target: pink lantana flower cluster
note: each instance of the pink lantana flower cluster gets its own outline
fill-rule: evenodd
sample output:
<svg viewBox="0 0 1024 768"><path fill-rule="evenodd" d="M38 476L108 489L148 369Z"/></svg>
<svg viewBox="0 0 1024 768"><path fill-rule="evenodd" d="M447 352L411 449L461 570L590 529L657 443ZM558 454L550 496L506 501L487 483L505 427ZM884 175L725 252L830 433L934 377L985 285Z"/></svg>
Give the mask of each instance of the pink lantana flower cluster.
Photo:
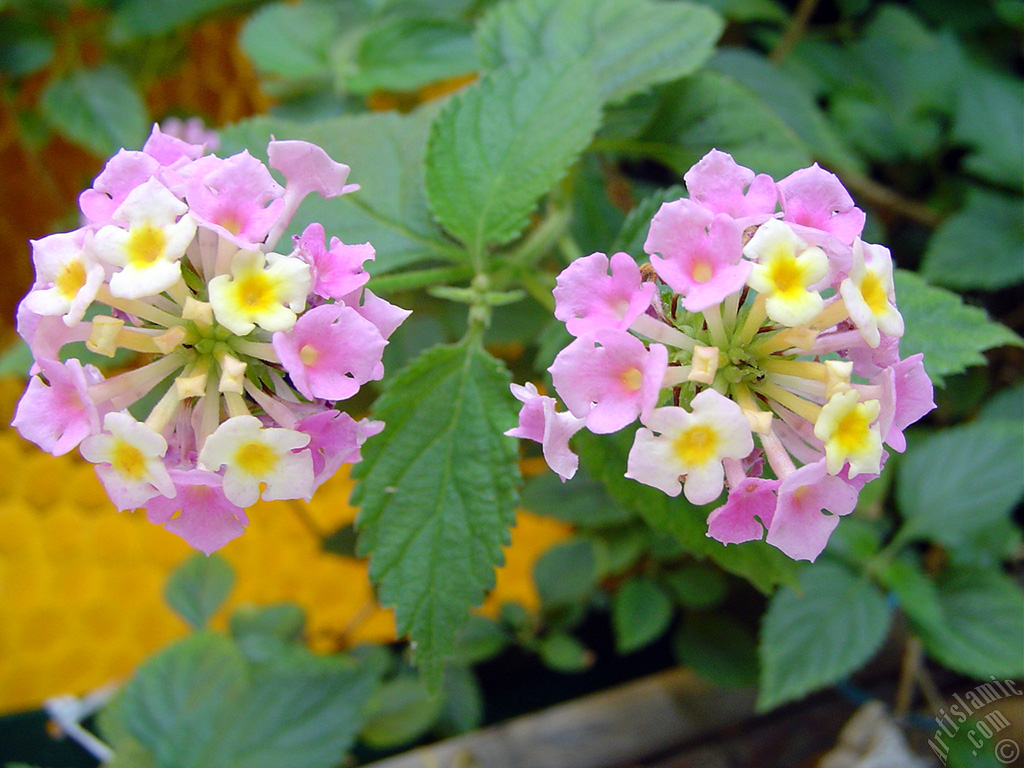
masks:
<svg viewBox="0 0 1024 768"><path fill-rule="evenodd" d="M690 197L663 204L653 218L644 248L651 262L641 267L628 255L595 253L572 262L556 280L555 315L575 338L549 366L553 387L566 409L530 384L512 387L522 406L519 426L506 434L539 441L548 464L564 479L574 475L579 462L568 441L581 428L599 434L635 429L625 476L701 506L725 499L708 517L708 535L726 544L763 539L795 559L815 560L842 516L853 512L861 486L878 476L890 450L905 450L903 430L933 408L931 385L919 354L901 360L897 346L905 327L895 301L892 262L887 248L860 240L865 216L835 176L814 164L778 181L738 165L729 154L712 150L684 176Z"/></svg>
<svg viewBox="0 0 1024 768"><path fill-rule="evenodd" d="M336 237L327 243L322 225L311 224L281 250L274 250L303 198L313 191L328 199L359 188L346 184L349 168L332 160L320 147L301 141L270 141L269 166L285 178L283 187L264 164L245 152L223 159L155 128L141 151L119 151L79 199L84 225L75 231L51 235L31 243L37 280L18 310L18 330L34 354L33 374L12 422L23 436L57 456L79 447L119 509L145 508L148 517L208 554L244 531L247 509L259 499L306 499L344 463L359 460L361 443L384 427L381 422L354 419L334 406L383 374L382 352L390 335L409 313L370 293L362 263L375 257L371 244L345 245ZM83 348L107 357L127 349L136 363L109 377L76 358Z"/></svg>

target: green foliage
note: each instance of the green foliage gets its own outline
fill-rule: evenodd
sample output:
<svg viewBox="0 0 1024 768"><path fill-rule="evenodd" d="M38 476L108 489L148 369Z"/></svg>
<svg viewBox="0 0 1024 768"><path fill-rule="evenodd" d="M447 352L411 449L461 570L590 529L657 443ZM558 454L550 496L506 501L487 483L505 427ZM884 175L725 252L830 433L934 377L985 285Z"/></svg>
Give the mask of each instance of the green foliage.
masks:
<svg viewBox="0 0 1024 768"><path fill-rule="evenodd" d="M663 574L663 579L671 591L677 603L687 608L700 610L713 607L723 600L728 588L726 581L721 571L701 564L689 564Z"/></svg>
<svg viewBox="0 0 1024 768"><path fill-rule="evenodd" d="M555 671L566 673L577 673L583 671L591 666L594 660L594 655L581 642L571 635L559 632L551 634L542 639L538 647L538 652L544 664Z"/></svg>
<svg viewBox="0 0 1024 768"><path fill-rule="evenodd" d="M632 519L632 514L616 504L608 495L603 485L590 479L585 473L579 472L572 479L563 482L558 476L548 473L529 479L523 487L520 502L522 506L541 514L583 527L591 528L625 523Z"/></svg>
<svg viewBox="0 0 1024 768"><path fill-rule="evenodd" d="M810 154L798 136L757 94L731 77L708 70L703 71L666 87L660 94L659 107L639 141L642 149L681 176L712 147L731 154L739 164L781 179L793 171L810 164Z"/></svg>
<svg viewBox="0 0 1024 768"><path fill-rule="evenodd" d="M568 606L586 601L596 586L598 574L596 557L593 546L589 540L582 538L576 538L552 547L539 558L534 568L534 576L538 592L544 605L548 607Z"/></svg>
<svg viewBox="0 0 1024 768"><path fill-rule="evenodd" d="M1024 491L1021 469L1024 464L1024 442L1021 438L1022 423L984 420L940 432L910 443L906 455L898 466L897 500L907 523L901 537L927 538L954 548L982 528L1007 516Z"/></svg>
<svg viewBox="0 0 1024 768"><path fill-rule="evenodd" d="M305 622L305 615L301 607L292 603L283 603L266 607L242 607L233 612L230 618L230 634L248 660L254 662L262 662L302 645Z"/></svg>
<svg viewBox="0 0 1024 768"><path fill-rule="evenodd" d="M1020 199L978 188L970 188L964 207L944 222L936 231L930 242L921 267L921 275L932 282L954 288L998 289L1024 281L1024 211Z"/></svg>
<svg viewBox="0 0 1024 768"><path fill-rule="evenodd" d="M700 613L689 615L673 636L673 650L680 662L691 667L704 678L717 685L726 686L739 686L756 685L758 678L757 644L752 632L734 617L723 613Z"/></svg>
<svg viewBox="0 0 1024 768"><path fill-rule="evenodd" d="M392 748L414 740L423 735L431 728L439 715L443 701L439 696L430 694L417 676L408 674L391 679L381 687L369 702L367 720L359 735L362 742L375 749Z"/></svg>
<svg viewBox="0 0 1024 768"><path fill-rule="evenodd" d="M976 568L955 568L942 574L936 583L944 621L930 626L920 626L921 637L928 652L941 663L957 671L985 680L991 675L1003 678L1019 678L1024 672L1020 650L1024 645L1024 596L1019 585L1009 578L992 570Z"/></svg>
<svg viewBox="0 0 1024 768"><path fill-rule="evenodd" d="M452 248L431 216L424 191L424 163L427 135L435 110L428 108L406 115L391 113L369 114L328 119L307 125L269 118L257 118L224 131L221 139L227 151L239 151L247 146L254 155L265 156L265 147L271 136L281 139L302 139L318 144L331 156L341 161L358 162L349 180L360 185L360 190L339 200L323 200L313 196L305 201L290 230L294 235L314 220L321 222L327 231L337 233L347 243L372 242L377 252L376 260L367 265L371 273L378 274L419 262L451 258Z"/></svg>
<svg viewBox="0 0 1024 768"><path fill-rule="evenodd" d="M650 579L642 577L638 577L626 581L615 594L612 601L612 622L618 653L628 654L645 646L657 639L667 630L673 615L671 600L657 583Z"/></svg>
<svg viewBox="0 0 1024 768"><path fill-rule="evenodd" d="M784 587L777 592L770 604L763 620L759 649L761 665L761 686L757 705L760 710L767 710L839 681L865 663L882 644L892 616L884 597L871 582L836 564L821 562L805 569L800 576L799 589Z"/></svg>
<svg viewBox="0 0 1024 768"><path fill-rule="evenodd" d="M945 376L960 372L972 365L985 364L985 358L980 352L1003 345L1021 346L1021 338L1004 325L991 321L982 309L964 303L956 294L928 284L923 278L911 272L897 269L895 273L895 288L899 308L907 328L900 344L900 354L905 357L919 352L924 353L924 364L929 377L937 386L941 386Z"/></svg>
<svg viewBox="0 0 1024 768"><path fill-rule="evenodd" d="M385 421L389 428L366 443L356 474L360 481L352 501L361 505L359 521L360 551L371 554L370 573L378 587L381 603L395 607L398 632L411 635L418 662L429 682L438 684L444 658L453 650L457 633L466 621L467 609L480 603L494 581L494 567L502 562L501 546L507 544L513 517L513 486L517 478L514 443L501 434L515 423L507 370L469 339L457 345L430 349L394 378L375 408L375 416Z"/></svg>
<svg viewBox="0 0 1024 768"><path fill-rule="evenodd" d="M265 6L253 14L246 23L240 41L255 66L265 72L292 80L303 80L327 75L330 67L330 49L340 29L340 21L333 8L324 3L306 2L302 3L274 3Z"/></svg>
<svg viewBox="0 0 1024 768"><path fill-rule="evenodd" d="M234 573L228 564L220 557L195 554L176 569L169 579L165 591L165 597L170 606L193 627L197 629L204 627L229 594L234 582Z"/></svg>
<svg viewBox="0 0 1024 768"><path fill-rule="evenodd" d="M516 0L497 5L481 23L477 37L481 58L487 68L532 62L539 59L565 63L581 61L589 65L585 80L596 82L604 102L618 102L655 84L671 81L692 73L708 58L724 24L711 10L687 2L655 3L644 0Z"/></svg>
<svg viewBox="0 0 1024 768"><path fill-rule="evenodd" d="M76 70L61 78L53 81L42 95L40 103L42 115L52 128L60 131L73 141L102 157L113 155L121 148L139 149L147 134L147 113L140 94L126 74L115 65L105 65L97 68Z"/></svg>
<svg viewBox="0 0 1024 768"><path fill-rule="evenodd" d="M362 711L374 688L376 672L358 668L353 662L339 657L316 657L302 650L280 656L252 666L229 639L202 631L153 656L124 689L118 708L126 729L156 757L157 767L200 766L207 768L268 768L286 763L297 768L331 767L353 743Z"/></svg>
<svg viewBox="0 0 1024 768"><path fill-rule="evenodd" d="M513 68L502 68L451 99L432 126L427 155L426 187L432 210L447 231L466 244L471 253L482 254L487 247L504 244L520 234L541 197L557 182L591 139L599 124L600 103L582 66L555 66L542 61Z"/></svg>
<svg viewBox="0 0 1024 768"><path fill-rule="evenodd" d="M375 90L409 91L443 79L474 72L478 67L470 26L464 23L438 19L399 17L376 27L362 39L357 52L358 70L344 80L347 89L356 93L368 93Z"/></svg>

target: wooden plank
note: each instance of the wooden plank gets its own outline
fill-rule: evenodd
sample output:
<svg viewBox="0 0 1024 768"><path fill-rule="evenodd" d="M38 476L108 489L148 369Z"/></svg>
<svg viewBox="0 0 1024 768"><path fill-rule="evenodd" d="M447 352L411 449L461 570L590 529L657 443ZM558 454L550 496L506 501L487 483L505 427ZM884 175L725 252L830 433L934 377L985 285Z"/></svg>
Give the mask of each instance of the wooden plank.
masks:
<svg viewBox="0 0 1024 768"><path fill-rule="evenodd" d="M613 768L653 757L751 717L756 693L751 689L723 689L712 686L686 669L672 669L602 692L373 763L369 768L566 768Z"/></svg>

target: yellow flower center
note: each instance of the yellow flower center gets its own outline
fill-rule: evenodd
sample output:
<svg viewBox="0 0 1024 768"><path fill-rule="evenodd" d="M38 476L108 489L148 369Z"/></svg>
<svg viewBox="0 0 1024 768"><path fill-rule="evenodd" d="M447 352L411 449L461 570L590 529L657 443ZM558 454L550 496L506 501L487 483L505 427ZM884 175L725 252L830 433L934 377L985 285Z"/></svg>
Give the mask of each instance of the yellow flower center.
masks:
<svg viewBox="0 0 1024 768"><path fill-rule="evenodd" d="M162 229L148 224L131 227L127 243L128 262L132 267L143 268L151 265L162 257L166 246L166 237Z"/></svg>
<svg viewBox="0 0 1024 768"><path fill-rule="evenodd" d="M791 298L805 289L805 270L792 253L778 253L769 263L767 271L767 277L774 287L775 292L785 297Z"/></svg>
<svg viewBox="0 0 1024 768"><path fill-rule="evenodd" d="M55 286L60 296L67 300L72 300L86 283L86 272L83 264L79 259L68 263L63 266L55 281Z"/></svg>
<svg viewBox="0 0 1024 768"><path fill-rule="evenodd" d="M860 290L865 302L874 315L878 316L884 313L888 307L887 294L881 280L877 274L871 271L867 271L860 285Z"/></svg>
<svg viewBox="0 0 1024 768"><path fill-rule="evenodd" d="M138 448L123 440L119 439L112 449L110 456L110 462L113 468L128 479L136 481L143 479L147 475L146 460L144 455Z"/></svg>
<svg viewBox="0 0 1024 768"><path fill-rule="evenodd" d="M719 442L717 433L713 428L705 425L699 425L691 427L680 434L672 444L677 457L683 464L693 467L704 465L716 457Z"/></svg>
<svg viewBox="0 0 1024 768"><path fill-rule="evenodd" d="M278 461L278 456L272 448L261 442L255 441L244 444L236 453L235 462L242 470L251 475L260 477L265 476L272 472Z"/></svg>
<svg viewBox="0 0 1024 768"><path fill-rule="evenodd" d="M276 302L276 283L261 270L253 270L234 282L235 295L239 304L246 310L252 312L259 312L269 310Z"/></svg>
<svg viewBox="0 0 1024 768"><path fill-rule="evenodd" d="M853 453L863 447L869 436L869 429L871 422L871 414L865 403L859 403L839 419L833 438L838 446L846 453Z"/></svg>
<svg viewBox="0 0 1024 768"><path fill-rule="evenodd" d="M319 351L311 344L307 344L302 346L299 352L299 356L304 365L308 366L312 366L316 363L320 356Z"/></svg>
<svg viewBox="0 0 1024 768"><path fill-rule="evenodd" d="M701 284L708 282L713 276L713 270L710 264L705 261L698 261L693 267L691 275L694 281Z"/></svg>
<svg viewBox="0 0 1024 768"><path fill-rule="evenodd" d="M640 389L642 382L642 375L640 370L634 367L627 370L621 375L621 381L626 388L631 391L636 391Z"/></svg>

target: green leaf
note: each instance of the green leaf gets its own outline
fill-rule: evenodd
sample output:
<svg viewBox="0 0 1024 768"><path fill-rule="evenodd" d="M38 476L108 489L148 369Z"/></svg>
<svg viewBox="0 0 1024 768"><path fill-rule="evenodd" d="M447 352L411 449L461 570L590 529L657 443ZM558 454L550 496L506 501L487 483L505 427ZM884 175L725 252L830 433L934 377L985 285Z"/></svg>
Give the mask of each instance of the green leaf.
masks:
<svg viewBox="0 0 1024 768"><path fill-rule="evenodd" d="M352 746L363 721L363 711L377 686L377 669L357 667L350 659L334 656L316 656L304 651L297 651L252 668L249 685L237 700L221 702L218 731L201 764L205 768L279 768L286 765L290 768L334 768Z"/></svg>
<svg viewBox="0 0 1024 768"><path fill-rule="evenodd" d="M757 707L764 711L839 681L868 661L884 640L892 615L883 595L865 578L857 576L839 565L822 562L804 569L799 580L800 590L785 586L773 597L763 620L759 651L761 662L761 686Z"/></svg>
<svg viewBox="0 0 1024 768"><path fill-rule="evenodd" d="M490 659L497 655L509 644L510 636L502 625L482 616L475 614L471 614L458 636L456 643L454 656L457 661L465 665L473 665Z"/></svg>
<svg viewBox="0 0 1024 768"><path fill-rule="evenodd" d="M1024 479L1020 470L1024 463L1024 444L1020 423L983 420L936 433L910 442L906 453L898 465L897 500L907 525L900 535L906 538L925 538L955 547L977 530L1007 516L1024 492Z"/></svg>
<svg viewBox="0 0 1024 768"><path fill-rule="evenodd" d="M367 93L379 89L398 91L412 91L422 86L476 70L478 65L469 25L462 23L437 19L398 17L377 26L362 39L356 58L358 69L344 80L346 87L356 93Z"/></svg>
<svg viewBox="0 0 1024 768"><path fill-rule="evenodd" d="M863 171L863 162L831 126L809 90L791 75L773 64L765 57L751 50L739 48L725 48L716 53L709 66L714 70L730 77L760 96L764 103L796 133L812 156L829 165Z"/></svg>
<svg viewBox="0 0 1024 768"><path fill-rule="evenodd" d="M126 0L118 3L112 22L111 34L117 41L139 37L162 35L193 23L209 15L233 9L238 9L250 4L252 0L191 0L187 2L166 2L166 0Z"/></svg>
<svg viewBox="0 0 1024 768"><path fill-rule="evenodd" d="M483 693L475 675L469 667L457 665L446 667L444 675L444 703L440 718L441 729L445 735L456 735L474 730L482 724L484 716L484 702Z"/></svg>
<svg viewBox="0 0 1024 768"><path fill-rule="evenodd" d="M615 503L608 495L604 487L590 478L584 473L578 473L571 479L564 482L554 473L546 473L527 480L523 488L520 505L535 512L576 525L591 528L620 524L633 519L633 515Z"/></svg>
<svg viewBox="0 0 1024 768"><path fill-rule="evenodd" d="M120 68L111 64L92 69L75 69L63 77L52 82L42 94L40 105L43 116L49 124L69 139L101 157L111 156L121 148L134 149L140 148L147 134L148 116L142 98L132 82Z"/></svg>
<svg viewBox="0 0 1024 768"><path fill-rule="evenodd" d="M304 610L298 605L291 602L265 607L243 607L234 611L229 620L231 634L247 659L253 662L263 662L301 645L305 621Z"/></svg>
<svg viewBox="0 0 1024 768"><path fill-rule="evenodd" d="M554 633L548 635L540 641L538 652L543 663L550 668L556 671L566 673L577 673L588 669L594 663L594 654L572 635L561 633Z"/></svg>
<svg viewBox="0 0 1024 768"><path fill-rule="evenodd" d="M19 77L31 74L47 67L53 59L56 47L54 39L44 26L10 15L0 18L0 38L5 42L0 49L0 70L10 77Z"/></svg>
<svg viewBox="0 0 1024 768"><path fill-rule="evenodd" d="M689 564L677 569L665 572L663 578L679 605L696 610L707 609L720 603L725 597L728 590L728 585L723 575L719 570L701 564Z"/></svg>
<svg viewBox="0 0 1024 768"><path fill-rule="evenodd" d="M443 227L478 254L488 246L504 244L520 234L540 199L562 176L590 141L600 122L600 102L581 66L553 68L549 62L539 61L528 66L499 70L451 98L432 126L427 155L426 188L431 207Z"/></svg>
<svg viewBox="0 0 1024 768"><path fill-rule="evenodd" d="M692 73L708 59L724 25L722 20L710 9L686 2L656 3L639 0L518 0L497 5L480 23L477 38L482 61L491 69L543 59L568 63L582 60L589 64L588 79L597 83L602 99L608 102L618 102L655 84L674 80Z"/></svg>
<svg viewBox="0 0 1024 768"><path fill-rule="evenodd" d="M943 573L937 584L944 620L943 624L933 627L921 627L921 636L927 652L943 664L957 671L982 679L989 676L1018 678L1024 675L1024 661L1020 652L1024 644L1024 597L1019 586L1011 579L990 569L972 568L959 568Z"/></svg>
<svg viewBox="0 0 1024 768"><path fill-rule="evenodd" d="M1020 197L1011 197L979 188L971 188L964 207L940 225L929 242L920 271L922 276L935 283L959 289L998 289L1024 280L1024 206Z"/></svg>
<svg viewBox="0 0 1024 768"><path fill-rule="evenodd" d="M649 529L646 525L628 524L586 532L584 536L592 541L596 557L598 574L600 579L623 574L633 567L642 557L648 554L649 541Z"/></svg>
<svg viewBox="0 0 1024 768"><path fill-rule="evenodd" d="M120 705L125 728L145 747L152 751L160 766L203 766L207 768L220 768L206 760L207 749L219 739L225 708L239 702L245 691L247 674L244 659L234 644L222 636L201 631L151 657L124 688Z"/></svg>
<svg viewBox="0 0 1024 768"><path fill-rule="evenodd" d="M327 75L330 71L329 53L331 45L339 31L340 21L336 12L324 3L312 2L298 4L280 2L264 6L249 17L241 33L240 41L246 53L258 69L290 79L304 79Z"/></svg>
<svg viewBox="0 0 1024 768"><path fill-rule="evenodd" d="M1024 341L1006 326L992 321L982 309L965 304L959 296L944 289L932 286L919 276L898 268L894 274L898 307L905 321L906 331L900 342L901 356L906 357L919 352L924 353L924 363L927 373L936 386L942 386L943 377L960 372L973 365L985 364L984 350L1003 345L1021 346Z"/></svg>
<svg viewBox="0 0 1024 768"><path fill-rule="evenodd" d="M978 419L989 419L1024 422L1024 383L1019 383L1015 386L1008 387L988 399L978 414Z"/></svg>
<svg viewBox="0 0 1024 768"><path fill-rule="evenodd" d="M457 345L431 348L401 372L377 402L374 415L386 423L385 431L367 441L355 474L360 479L352 502L361 505L358 521L361 554L370 554L370 577L377 584L381 604L395 606L398 634L409 634L415 644L416 658L429 683L439 680L444 659L453 649L456 636L467 620L468 609L482 602L485 592L494 585L494 568L503 562L502 546L509 542L509 529L514 520L514 486L518 478L515 442L503 435L517 420L506 368L469 339Z"/></svg>
<svg viewBox="0 0 1024 768"><path fill-rule="evenodd" d="M728 76L706 70L665 88L662 93L660 106L635 148L667 165L681 176L712 148L731 153L738 164L780 178L811 163L806 146L796 134L757 94Z"/></svg>
<svg viewBox="0 0 1024 768"><path fill-rule="evenodd" d="M314 220L322 223L328 236L336 236L346 243L370 242L376 249L376 260L367 264L368 272L379 274L418 262L457 259L459 252L447 240L431 217L424 192L424 162L427 134L436 109L422 108L410 114L382 113L334 118L303 124L271 118L256 118L227 128L221 132L223 152L247 150L266 159L265 147L272 135L279 139L302 139L318 144L334 159L351 164L350 182L361 184L358 192L326 201L312 194L305 200L289 230L294 235Z"/></svg>
<svg viewBox="0 0 1024 768"><path fill-rule="evenodd" d="M22 339L18 338L0 357L0 376L14 376L26 378L34 362L33 352Z"/></svg>
<svg viewBox="0 0 1024 768"><path fill-rule="evenodd" d="M226 561L215 555L195 554L176 569L169 578L165 591L165 597L171 608L196 629L204 627L209 620L222 604L230 592L234 582L234 573Z"/></svg>
<svg viewBox="0 0 1024 768"><path fill-rule="evenodd" d="M953 138L974 149L962 162L967 170L985 179L1020 189L1024 180L1024 101L1020 79L1009 77L994 69L971 65L954 81L957 85L957 107L952 132Z"/></svg>
<svg viewBox="0 0 1024 768"><path fill-rule="evenodd" d="M430 695L418 678L411 675L404 675L385 683L371 699L365 724L359 735L362 742L374 749L394 748L413 741L426 733L438 719L443 701L442 697Z"/></svg>
<svg viewBox="0 0 1024 768"><path fill-rule="evenodd" d="M621 654L628 654L645 646L657 639L667 630L673 615L672 602L662 589L652 580L642 577L627 580L614 595L612 601L612 621L617 651Z"/></svg>
<svg viewBox="0 0 1024 768"><path fill-rule="evenodd" d="M377 670L359 668L352 662L342 657L316 657L301 649L250 668L236 645L222 636L202 632L185 639L151 658L125 688L118 702L119 718L128 732L145 748L152 751L160 767L199 766L206 768L332 768L350 747L361 722L362 712L376 684Z"/></svg>
<svg viewBox="0 0 1024 768"><path fill-rule="evenodd" d="M934 582L922 571L918 564L907 559L898 559L890 562L878 575L883 584L895 593L900 606L916 626L928 628L940 625L943 621L942 608Z"/></svg>
<svg viewBox="0 0 1024 768"><path fill-rule="evenodd" d="M673 637L673 650L680 663L691 667L704 678L718 686L739 686L756 685L758 678L757 647L751 631L732 616L717 613L687 615L686 620Z"/></svg>
<svg viewBox="0 0 1024 768"><path fill-rule="evenodd" d="M596 586L598 577L597 562L592 542L585 538L576 538L556 545L545 552L534 565L534 577L539 595L544 606L550 608L584 603L590 596Z"/></svg>

